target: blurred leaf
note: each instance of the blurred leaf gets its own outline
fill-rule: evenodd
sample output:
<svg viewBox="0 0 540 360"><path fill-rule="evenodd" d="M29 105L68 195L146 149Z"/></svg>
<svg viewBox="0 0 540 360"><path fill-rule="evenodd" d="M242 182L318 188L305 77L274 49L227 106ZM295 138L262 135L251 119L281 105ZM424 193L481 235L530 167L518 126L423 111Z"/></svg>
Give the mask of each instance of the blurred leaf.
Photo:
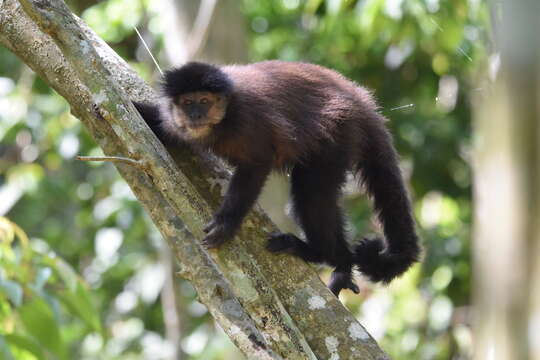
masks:
<svg viewBox="0 0 540 360"><path fill-rule="evenodd" d="M307 1L304 8L306 13L310 13L312 14L316 12L323 0L307 0Z"/></svg>
<svg viewBox="0 0 540 360"><path fill-rule="evenodd" d="M7 360L15 360L14 356L13 355L9 349L6 342L4 337L0 334L0 355L2 355L2 357L0 358Z"/></svg>
<svg viewBox="0 0 540 360"><path fill-rule="evenodd" d="M37 190L40 181L44 175L44 170L40 165L36 164L19 164L10 168L7 173L8 182L16 182L22 185L22 186L25 191L32 192Z"/></svg>
<svg viewBox="0 0 540 360"><path fill-rule="evenodd" d="M68 263L59 258L55 257L55 258L48 257L44 259L44 263L48 265L53 269L55 273L64 283L68 289L72 292L76 290L78 279L77 275Z"/></svg>
<svg viewBox="0 0 540 360"><path fill-rule="evenodd" d="M12 346L25 350L32 354L38 359L45 359L44 353L38 345L31 339L25 336L14 334L9 334L4 336L5 340Z"/></svg>
<svg viewBox="0 0 540 360"><path fill-rule="evenodd" d="M90 298L90 295L84 286L80 283L78 283L75 292L69 291L64 291L58 294L59 297L64 304L75 314L85 321L86 324L93 330L101 333L102 329L98 310L93 305Z"/></svg>
<svg viewBox="0 0 540 360"><path fill-rule="evenodd" d="M52 273L51 269L48 267L41 267L37 272L37 273L34 285L37 290L41 290L47 281L50 277Z"/></svg>
<svg viewBox="0 0 540 360"><path fill-rule="evenodd" d="M24 256L27 257L29 249L28 248L29 240L25 232L17 225L5 217L0 216L0 258L5 257L8 259L13 261L15 259L12 244L16 237L19 241L19 245L23 248Z"/></svg>
<svg viewBox="0 0 540 360"><path fill-rule="evenodd" d="M0 241L4 242L10 245L13 240L14 240L15 234L15 230L12 223L6 218L4 217L0 217Z"/></svg>
<svg viewBox="0 0 540 360"><path fill-rule="evenodd" d="M22 306L19 310L19 314L27 332L34 337L41 346L47 349L61 359L67 359L65 352L66 350L62 341L59 329L58 324L49 305L39 298L35 298L28 303Z"/></svg>
<svg viewBox="0 0 540 360"><path fill-rule="evenodd" d="M17 282L7 279L3 278L0 272L0 289L16 306L20 306L22 302L23 291L21 286Z"/></svg>

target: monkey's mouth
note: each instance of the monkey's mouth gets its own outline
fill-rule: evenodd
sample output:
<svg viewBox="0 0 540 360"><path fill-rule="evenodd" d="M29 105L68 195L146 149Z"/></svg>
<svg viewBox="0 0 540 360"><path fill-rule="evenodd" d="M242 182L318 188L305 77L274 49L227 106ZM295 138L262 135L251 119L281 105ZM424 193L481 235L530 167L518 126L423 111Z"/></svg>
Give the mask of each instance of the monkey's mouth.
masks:
<svg viewBox="0 0 540 360"><path fill-rule="evenodd" d="M207 123L195 123L181 122L177 122L176 124L179 129L183 131L200 131L211 127L211 124Z"/></svg>
<svg viewBox="0 0 540 360"><path fill-rule="evenodd" d="M210 123L189 123L185 125L190 129L195 130L199 130L204 128L211 127L212 124Z"/></svg>
<svg viewBox="0 0 540 360"><path fill-rule="evenodd" d="M193 139L201 138L205 137L209 135L211 131L211 124L205 123L198 123L196 124L186 124L186 125L183 130L185 135L190 138Z"/></svg>

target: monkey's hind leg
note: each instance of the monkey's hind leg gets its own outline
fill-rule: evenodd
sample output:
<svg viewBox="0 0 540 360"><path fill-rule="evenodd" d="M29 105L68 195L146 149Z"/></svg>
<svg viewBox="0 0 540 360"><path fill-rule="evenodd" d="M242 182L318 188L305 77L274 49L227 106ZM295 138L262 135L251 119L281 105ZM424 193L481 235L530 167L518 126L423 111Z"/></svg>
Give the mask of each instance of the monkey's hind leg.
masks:
<svg viewBox="0 0 540 360"><path fill-rule="evenodd" d="M268 250L275 253L288 253L298 257L308 262L320 263L325 261L325 257L307 243L303 241L293 234L291 233L278 233L271 233L267 247ZM352 280L352 266L346 266L342 268L336 268L332 274L328 287L337 297L342 289L351 289L354 293L359 293L359 288Z"/></svg>
<svg viewBox="0 0 540 360"><path fill-rule="evenodd" d="M340 194L340 189L345 177L345 167L335 163L325 165L320 161L310 165L296 165L291 174L291 188L295 212L300 225L305 232L306 242L291 234L276 234L271 236L268 247L271 251L290 253L309 262L325 262L336 267L329 284L330 290L337 296L341 290L348 288L358 294L359 290L352 280L352 254L348 248L344 238L343 221L342 214L337 201Z"/></svg>

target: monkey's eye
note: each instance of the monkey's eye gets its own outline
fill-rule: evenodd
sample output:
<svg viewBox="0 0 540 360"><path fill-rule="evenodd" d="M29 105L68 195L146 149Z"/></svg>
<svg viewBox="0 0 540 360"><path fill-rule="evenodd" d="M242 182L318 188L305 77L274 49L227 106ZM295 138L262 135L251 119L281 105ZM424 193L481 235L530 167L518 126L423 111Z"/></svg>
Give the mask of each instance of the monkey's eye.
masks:
<svg viewBox="0 0 540 360"><path fill-rule="evenodd" d="M190 99L185 99L181 102L185 105L190 105L194 102Z"/></svg>
<svg viewBox="0 0 540 360"><path fill-rule="evenodd" d="M200 104L206 104L208 103L208 99L207 98L203 98L199 100Z"/></svg>

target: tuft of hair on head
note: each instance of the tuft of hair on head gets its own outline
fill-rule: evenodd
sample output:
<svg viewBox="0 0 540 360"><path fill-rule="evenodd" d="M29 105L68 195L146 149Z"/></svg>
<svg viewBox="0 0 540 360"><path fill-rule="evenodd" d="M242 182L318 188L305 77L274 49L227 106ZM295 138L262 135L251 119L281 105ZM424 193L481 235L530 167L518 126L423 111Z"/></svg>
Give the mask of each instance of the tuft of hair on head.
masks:
<svg viewBox="0 0 540 360"><path fill-rule="evenodd" d="M198 62L190 62L180 67L171 69L165 72L162 83L162 89L167 96L173 98L187 93L207 91L213 93L219 93L225 95L229 95L233 87L232 82L227 75L218 67L214 65Z"/></svg>

